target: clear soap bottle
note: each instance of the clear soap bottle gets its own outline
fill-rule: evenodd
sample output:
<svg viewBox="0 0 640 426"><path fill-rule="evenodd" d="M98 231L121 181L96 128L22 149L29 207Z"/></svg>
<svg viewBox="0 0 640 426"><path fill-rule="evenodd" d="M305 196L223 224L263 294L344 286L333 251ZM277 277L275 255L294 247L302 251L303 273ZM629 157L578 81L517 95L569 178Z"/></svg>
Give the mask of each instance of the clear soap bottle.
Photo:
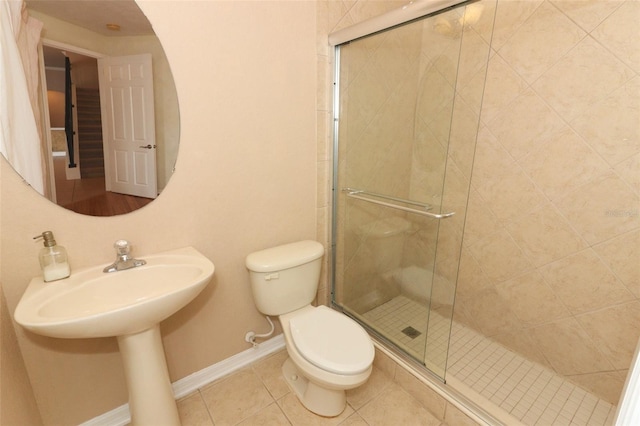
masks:
<svg viewBox="0 0 640 426"><path fill-rule="evenodd" d="M44 242L44 246L40 251L39 260L43 273L44 281L47 282L63 279L70 276L70 265L69 267L67 252L65 248L57 245L52 232L50 231L46 231L33 239L43 238Z"/></svg>

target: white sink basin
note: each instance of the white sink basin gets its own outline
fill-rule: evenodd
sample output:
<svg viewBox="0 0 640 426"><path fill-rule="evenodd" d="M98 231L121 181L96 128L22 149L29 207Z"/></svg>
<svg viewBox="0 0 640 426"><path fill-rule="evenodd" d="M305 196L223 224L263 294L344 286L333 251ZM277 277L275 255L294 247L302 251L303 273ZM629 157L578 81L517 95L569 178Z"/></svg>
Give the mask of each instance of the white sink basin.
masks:
<svg viewBox="0 0 640 426"><path fill-rule="evenodd" d="M35 333L49 337L75 338L116 337L123 362L127 384L132 425L181 425L164 354L159 323L186 305L200 293L210 280L214 272L214 264L191 246L157 254L139 257L146 261L146 265L111 273L102 272L105 265L73 271L71 276L63 280L45 283L42 277L33 278L15 310L15 319L19 324Z"/></svg>
<svg viewBox="0 0 640 426"><path fill-rule="evenodd" d="M120 336L136 333L151 328L183 307L196 297L208 283L214 272L214 264L191 246L139 258L147 261L146 265L122 271L107 273L102 272L105 265L74 271L70 277L63 280L45 283L42 277L33 278L15 310L15 320L28 330L45 336L67 338L82 338Z"/></svg>

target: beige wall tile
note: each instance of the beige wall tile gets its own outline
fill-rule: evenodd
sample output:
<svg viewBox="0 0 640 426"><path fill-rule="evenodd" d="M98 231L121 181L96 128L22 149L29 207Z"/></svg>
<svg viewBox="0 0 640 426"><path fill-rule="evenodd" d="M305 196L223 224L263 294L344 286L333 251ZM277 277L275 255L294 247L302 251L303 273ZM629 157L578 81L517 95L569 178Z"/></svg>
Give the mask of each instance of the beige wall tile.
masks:
<svg viewBox="0 0 640 426"><path fill-rule="evenodd" d="M395 380L401 388L408 392L409 394L419 402L431 413L440 419L444 419L445 409L447 402L443 397L438 394L430 387L425 384L403 368L398 368L396 378Z"/></svg>
<svg viewBox="0 0 640 426"><path fill-rule="evenodd" d="M550 203L545 203L541 207L517 220L508 224L506 228L513 239L523 252L535 266L541 266L587 247L587 245Z"/></svg>
<svg viewBox="0 0 640 426"><path fill-rule="evenodd" d="M479 117L477 112L472 109L475 107L458 99L454 104L451 131L447 155L452 159L465 177L470 177L474 160Z"/></svg>
<svg viewBox="0 0 640 426"><path fill-rule="evenodd" d="M522 322L525 327L559 319L569 317L569 313L562 303L537 271L533 271L507 281L497 284L496 288L506 302L510 304L511 308L515 314Z"/></svg>
<svg viewBox="0 0 640 426"><path fill-rule="evenodd" d="M513 158L519 159L537 148L540 142L548 139L566 126L561 119L538 94L529 88L512 102L502 108L487 125L490 131Z"/></svg>
<svg viewBox="0 0 640 426"><path fill-rule="evenodd" d="M622 1L618 0L552 0L552 3L562 11L583 29L588 32L592 31L598 25L614 11L621 6Z"/></svg>
<svg viewBox="0 0 640 426"><path fill-rule="evenodd" d="M494 31L495 15L497 4L497 0L489 0L476 4L471 4L467 6L467 16L465 20L465 29L470 27L488 42L492 41ZM469 15L473 18L477 18L477 21L473 22L469 22Z"/></svg>
<svg viewBox="0 0 640 426"><path fill-rule="evenodd" d="M498 142L496 138L486 126L481 126L478 133L473 168L472 181L475 187L494 178L497 174L499 178L503 178L503 170L507 170L513 160L502 146Z"/></svg>
<svg viewBox="0 0 640 426"><path fill-rule="evenodd" d="M608 402L613 404L617 404L619 400L625 381L625 375L618 372L600 372L596 373L592 373L568 376L569 381L573 382L582 388L589 391Z"/></svg>
<svg viewBox="0 0 640 426"><path fill-rule="evenodd" d="M589 37L585 37L579 44L543 75L532 85L536 92L557 111L560 116L567 120L571 120L578 116L593 104L603 99L612 91L620 87L635 75L633 71L620 61L601 45Z"/></svg>
<svg viewBox="0 0 640 426"><path fill-rule="evenodd" d="M635 77L602 99L594 103L585 111L574 119L570 124L610 165L615 165L640 152L640 124L638 120L640 113L640 77Z"/></svg>
<svg viewBox="0 0 640 426"><path fill-rule="evenodd" d="M640 298L640 230L635 230L620 236L593 247L594 250L604 262L633 294L636 298Z"/></svg>
<svg viewBox="0 0 640 426"><path fill-rule="evenodd" d="M475 294L484 290L492 288L492 283L484 274L479 264L469 252L468 248L463 248L461 254L456 290L456 300L466 299L474 297Z"/></svg>
<svg viewBox="0 0 640 426"><path fill-rule="evenodd" d="M544 201L544 196L515 162L508 164L506 169L496 173L495 177L485 182L479 182L475 187L495 216L501 220L506 221L514 219L521 215L530 211L539 205ZM501 179L499 174L503 174Z"/></svg>
<svg viewBox="0 0 640 426"><path fill-rule="evenodd" d="M449 425L464 426L474 426L479 424L452 404L451 403L447 403L445 418L445 422Z"/></svg>
<svg viewBox="0 0 640 426"><path fill-rule="evenodd" d="M456 309L463 309L463 315L468 319L463 322L480 331L487 336L510 333L523 327L520 322L513 312L511 304L504 300L496 290L492 288L476 293L472 298L464 300L458 301Z"/></svg>
<svg viewBox="0 0 640 426"><path fill-rule="evenodd" d="M330 111L320 110L317 113L317 161L331 161L332 157L333 128L332 123L333 123L332 114ZM329 64L326 65L328 68Z"/></svg>
<svg viewBox="0 0 640 426"><path fill-rule="evenodd" d="M496 217L476 190L472 189L469 196L464 232L463 242L466 247L474 244L483 238L491 234L496 232L500 229L501 223Z"/></svg>
<svg viewBox="0 0 640 426"><path fill-rule="evenodd" d="M384 373L390 378L393 379L395 376L397 364L395 361L383 352L376 348L375 351L374 368L378 369Z"/></svg>
<svg viewBox="0 0 640 426"><path fill-rule="evenodd" d="M323 110L327 111L331 110L332 93L325 88L331 87L333 82L333 75L329 66L329 56L317 56L316 70L318 81L318 85L316 88L316 108L321 111Z"/></svg>
<svg viewBox="0 0 640 426"><path fill-rule="evenodd" d="M533 360L546 363L537 340L525 341L517 337L533 335L530 327L542 326L545 315L566 320L585 309L600 309L630 301L639 295L637 261L631 260L640 249L640 243L637 239L639 192L637 134L640 130L637 79L624 64L633 65L619 53L630 48L625 57L632 58L640 52L640 45L625 42L637 38L637 26L632 26L634 35L627 34L633 14L629 5L621 1L562 0L546 2L501 0L498 4L492 48L498 51L491 58L484 95L482 120L485 126L478 135L472 182L458 282L454 318L476 329L499 331L492 337ZM531 66L529 76L542 72L532 91L516 70L524 70L536 55L515 51L516 42L529 43L540 51L563 46L535 46L537 40L527 39L529 28L564 21L563 27L549 27L545 37L571 44L571 35L578 35L576 48L554 58L554 52ZM585 332L576 337L568 351L585 352L575 356L589 358L593 343ZM485 250L504 229L522 251L507 249ZM514 255L532 264L528 272L508 277ZM524 327L510 331L503 322L504 316L512 317ZM541 299L544 303L507 303L507 297ZM612 383L594 391L612 395L616 378L602 381ZM481 300L493 300L494 316L487 315ZM604 41L605 34L612 46L615 39L623 46L618 52ZM592 35L599 43L583 36L597 26L607 19ZM594 245L595 252L584 252L585 246ZM606 361L600 365L607 371L613 367ZM541 269L534 273L534 264Z"/></svg>
<svg viewBox="0 0 640 426"><path fill-rule="evenodd" d="M578 316L578 321L596 344L600 346L601 350L616 369L624 369L630 366L640 334L640 302L636 300L631 302L606 308Z"/></svg>
<svg viewBox="0 0 640 426"><path fill-rule="evenodd" d="M460 59L458 65L458 76L456 86L456 90L469 94L474 79L478 74L484 78L489 51L489 43L484 39L474 29L468 29L463 32L460 54ZM468 96L473 99L476 96ZM478 87L482 90L482 85Z"/></svg>
<svg viewBox="0 0 640 426"><path fill-rule="evenodd" d="M620 163L613 168L619 176L624 180L634 189L636 193L640 195L640 173L637 171L640 170L640 154L637 154Z"/></svg>
<svg viewBox="0 0 640 426"><path fill-rule="evenodd" d="M388 11L398 8L402 6L402 0L391 0L389 1L354 1L346 2L347 7L351 6L348 13L353 22L358 22L383 14Z"/></svg>
<svg viewBox="0 0 640 426"><path fill-rule="evenodd" d="M583 374L602 371L609 371L614 368L600 351L598 347L583 330L575 319L567 318L539 326L530 329L532 335L541 350L556 372L565 375Z"/></svg>
<svg viewBox="0 0 640 426"><path fill-rule="evenodd" d="M492 339L524 357L529 360L537 363L551 369L553 368L549 363L540 349L536 341L531 334L529 330L525 328L526 329L519 329L509 333L503 333L492 336Z"/></svg>
<svg viewBox="0 0 640 426"><path fill-rule="evenodd" d="M632 214L640 203L640 197L632 191L627 184L623 181L612 171L596 178L562 199L553 202L564 216L588 243L593 244L609 239L640 226L640 216Z"/></svg>
<svg viewBox="0 0 640 426"><path fill-rule="evenodd" d="M505 229L485 238L479 242L467 248L476 260L488 278L498 282L506 280L526 271L533 269L533 266L512 239Z"/></svg>
<svg viewBox="0 0 640 426"><path fill-rule="evenodd" d="M488 122L494 119L496 115L519 96L526 91L528 85L507 63L500 55L493 55L489 62L482 105L482 118L483 122Z"/></svg>
<svg viewBox="0 0 640 426"><path fill-rule="evenodd" d="M498 52L516 71L521 76L530 83L534 81L577 44L586 33L548 2L544 2L522 25Z"/></svg>
<svg viewBox="0 0 640 426"><path fill-rule="evenodd" d="M520 160L519 164L531 179L549 199L554 200L571 192L609 169L608 164L579 136L569 128L565 128L548 139L540 142L538 148Z"/></svg>
<svg viewBox="0 0 640 426"><path fill-rule="evenodd" d="M637 72L640 73L640 53L637 46L638 32L638 26L637 24L640 20L640 4L636 1L626 1L623 5L612 14L593 32L593 36L611 50L614 54Z"/></svg>
<svg viewBox="0 0 640 426"><path fill-rule="evenodd" d="M566 307L574 314L582 313L605 307L609 305L632 300L633 296L591 249L587 249L540 268L542 274L547 282Z"/></svg>
<svg viewBox="0 0 640 426"><path fill-rule="evenodd" d="M502 0L498 2L495 20L495 25L492 43L493 49L498 49L503 46L536 10L545 1L541 0L521 1L506 1Z"/></svg>

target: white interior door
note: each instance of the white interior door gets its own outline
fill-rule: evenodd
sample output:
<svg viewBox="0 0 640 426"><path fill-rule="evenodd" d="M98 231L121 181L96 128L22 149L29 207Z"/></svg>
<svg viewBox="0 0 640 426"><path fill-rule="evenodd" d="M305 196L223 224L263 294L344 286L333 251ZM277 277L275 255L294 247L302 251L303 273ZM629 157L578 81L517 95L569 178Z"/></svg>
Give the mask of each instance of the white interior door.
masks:
<svg viewBox="0 0 640 426"><path fill-rule="evenodd" d="M155 125L152 63L150 54L127 56L98 58L105 164L105 182L107 190L120 193L150 198L157 197Z"/></svg>

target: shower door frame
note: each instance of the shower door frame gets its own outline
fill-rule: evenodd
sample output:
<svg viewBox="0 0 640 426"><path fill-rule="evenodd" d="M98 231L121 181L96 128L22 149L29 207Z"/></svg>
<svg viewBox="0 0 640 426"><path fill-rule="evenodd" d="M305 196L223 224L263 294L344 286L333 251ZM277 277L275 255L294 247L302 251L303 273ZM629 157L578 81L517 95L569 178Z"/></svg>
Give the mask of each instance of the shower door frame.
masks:
<svg viewBox="0 0 640 426"><path fill-rule="evenodd" d="M420 372L440 383L446 383L446 365L449 357L445 355L442 377L426 366L427 357L425 352L421 360L405 351L389 338L371 326L350 314L347 309L336 300L337 262L338 216L338 200L340 193L338 186L339 165L338 167L340 111L340 72L341 66L340 47L348 42L384 31L391 30L399 26L415 21L427 19L451 9L466 6L475 2L474 0L456 1L444 9L432 11L401 22L397 22L390 26L366 33L361 32L353 39L341 39L339 43L334 44L335 50L333 101L332 117L333 121L333 161L331 238L331 267L330 271L331 287L331 306L336 309L354 318L370 333L385 344L388 349L405 362L418 368ZM451 330L451 323L453 316L453 307L452 305L449 327L449 341ZM452 115L456 96L456 90L452 99ZM450 216L445 214L437 215L438 219ZM428 335L429 325L427 321L425 334ZM458 253L458 263L462 244L460 240L460 247ZM443 173L443 185L447 173ZM466 204L462 215L466 216ZM428 305L429 318L431 310ZM429 343L425 342L425 350ZM351 193L359 194L355 190ZM431 279L433 280L434 267ZM468 192L467 188L467 203L468 201ZM458 65L460 60L458 55Z"/></svg>

